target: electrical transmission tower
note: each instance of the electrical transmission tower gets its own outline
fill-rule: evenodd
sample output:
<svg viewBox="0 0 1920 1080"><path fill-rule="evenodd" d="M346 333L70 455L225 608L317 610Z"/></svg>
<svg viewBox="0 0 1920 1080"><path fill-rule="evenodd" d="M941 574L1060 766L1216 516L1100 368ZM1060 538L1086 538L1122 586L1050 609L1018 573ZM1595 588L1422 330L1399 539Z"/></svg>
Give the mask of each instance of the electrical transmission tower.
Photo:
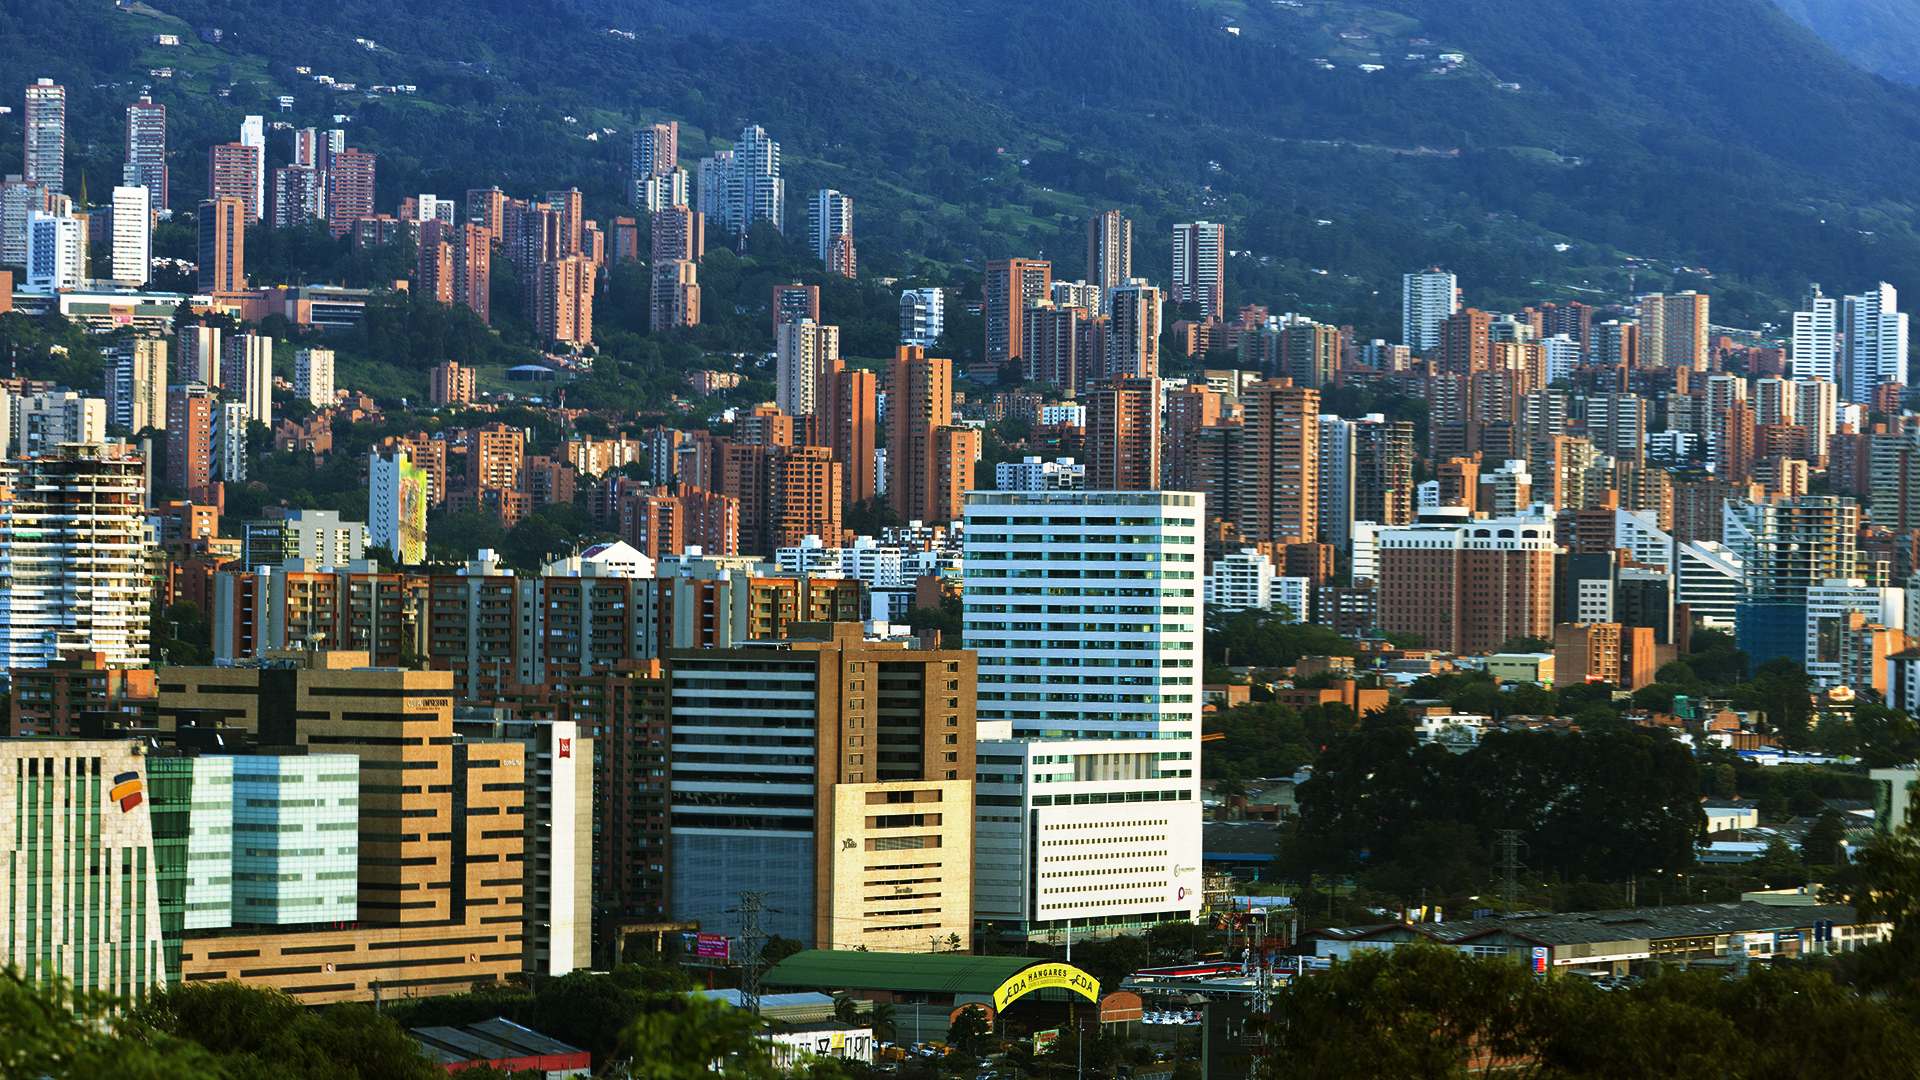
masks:
<svg viewBox="0 0 1920 1080"><path fill-rule="evenodd" d="M1519 859L1519 851L1525 844L1520 838L1520 831L1508 829L1497 831L1499 860L1495 868L1501 872L1501 898L1506 914L1510 914L1516 909L1519 890L1519 874L1525 868Z"/></svg>
<svg viewBox="0 0 1920 1080"><path fill-rule="evenodd" d="M766 939L760 925L760 916L766 909L762 905L762 893L744 891L739 894L740 940L742 948L741 964L741 1006L757 1016L760 1012L760 986L759 979L762 947Z"/></svg>

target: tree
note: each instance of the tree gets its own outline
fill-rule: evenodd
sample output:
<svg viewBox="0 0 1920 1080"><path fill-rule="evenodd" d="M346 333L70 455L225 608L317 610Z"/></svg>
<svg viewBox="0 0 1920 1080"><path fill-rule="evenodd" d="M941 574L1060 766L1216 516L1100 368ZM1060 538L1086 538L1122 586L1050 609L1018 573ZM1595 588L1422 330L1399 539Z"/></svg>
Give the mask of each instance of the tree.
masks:
<svg viewBox="0 0 1920 1080"><path fill-rule="evenodd" d="M195 1080L228 1075L207 1048L154 1027L143 1018L117 1010L113 1001L98 995L77 993L62 983L28 984L13 970L0 971L0 1076L12 1080L88 1080L95 1077L127 1077L142 1080Z"/></svg>
<svg viewBox="0 0 1920 1080"><path fill-rule="evenodd" d="M992 1027L985 1009L977 1005L970 1005L962 1008L952 1022L947 1035L947 1044L973 1057L979 1057L989 1045L993 1036Z"/></svg>
<svg viewBox="0 0 1920 1080"><path fill-rule="evenodd" d="M1841 860L1840 849L1845 840L1845 829L1838 812L1829 808L1821 814L1804 839L1799 852L1802 862L1810 866L1832 866Z"/></svg>
<svg viewBox="0 0 1920 1080"><path fill-rule="evenodd" d="M1555 646L1549 638L1522 635L1509 638L1495 651L1503 653L1529 653L1552 652Z"/></svg>

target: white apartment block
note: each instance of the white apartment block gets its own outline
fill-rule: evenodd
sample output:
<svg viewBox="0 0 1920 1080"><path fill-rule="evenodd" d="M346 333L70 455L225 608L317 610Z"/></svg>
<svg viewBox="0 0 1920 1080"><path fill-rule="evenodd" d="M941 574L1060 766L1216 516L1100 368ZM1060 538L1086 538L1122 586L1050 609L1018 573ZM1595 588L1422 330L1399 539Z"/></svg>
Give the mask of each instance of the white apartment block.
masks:
<svg viewBox="0 0 1920 1080"><path fill-rule="evenodd" d="M18 396L0 390L0 418L5 424L0 430L0 449L16 457L23 457L70 443L101 443L105 441L108 418L106 400L87 397L78 392L65 390Z"/></svg>
<svg viewBox="0 0 1920 1080"><path fill-rule="evenodd" d="M1036 936L1080 926L1099 933L1198 915L1199 783L1193 776L1201 701L1198 683L1204 611L1201 580L1203 496L1189 492L1086 492L970 492L967 497L964 576L965 639L979 654L979 717L983 725L1001 721L1008 746L1075 744L1063 749L1019 750L1028 760L1047 756L1049 769L1026 767L1016 784L980 792L1015 804L980 802L979 815L1021 819L983 823L1025 830L1022 849L984 848L976 857L976 921L984 933ZM1009 890L1023 899L1017 909L1009 905Z"/></svg>
<svg viewBox="0 0 1920 1080"><path fill-rule="evenodd" d="M1436 269L1403 275L1403 343L1417 353L1440 347L1440 322L1460 309L1459 293L1456 276Z"/></svg>
<svg viewBox="0 0 1920 1080"><path fill-rule="evenodd" d="M148 667L150 581L144 512L146 493L143 463L116 444L66 444L13 466L12 500L0 505L0 578L9 584L0 590L0 661L8 667L41 667L70 648L104 653L111 668Z"/></svg>
<svg viewBox="0 0 1920 1080"><path fill-rule="evenodd" d="M335 405L334 367L334 352L328 349L301 349L296 351L294 359L295 393L318 409Z"/></svg>
<svg viewBox="0 0 1920 1080"><path fill-rule="evenodd" d="M1207 609L1220 612L1234 612L1252 609L1268 610L1272 604L1273 584L1278 573L1271 560L1264 554L1253 548L1243 548L1214 560L1205 579L1204 603Z"/></svg>
<svg viewBox="0 0 1920 1080"><path fill-rule="evenodd" d="M1002 491L1030 491L1077 490L1084 486L1085 466L1070 457L1060 457L1050 461L1038 456L1025 456L1018 462L1002 462L996 465L996 488Z"/></svg>
<svg viewBox="0 0 1920 1080"><path fill-rule="evenodd" d="M1083 405L1048 405L1040 407L1040 426L1070 425L1084 427L1087 422L1087 407Z"/></svg>
<svg viewBox="0 0 1920 1080"><path fill-rule="evenodd" d="M1276 610L1284 608L1295 622L1309 621L1313 588L1311 578L1280 576L1273 579L1270 597L1270 607Z"/></svg>
<svg viewBox="0 0 1920 1080"><path fill-rule="evenodd" d="M142 187L115 187L112 196L112 277L117 284L132 286L144 285L150 277L152 210L149 189Z"/></svg>

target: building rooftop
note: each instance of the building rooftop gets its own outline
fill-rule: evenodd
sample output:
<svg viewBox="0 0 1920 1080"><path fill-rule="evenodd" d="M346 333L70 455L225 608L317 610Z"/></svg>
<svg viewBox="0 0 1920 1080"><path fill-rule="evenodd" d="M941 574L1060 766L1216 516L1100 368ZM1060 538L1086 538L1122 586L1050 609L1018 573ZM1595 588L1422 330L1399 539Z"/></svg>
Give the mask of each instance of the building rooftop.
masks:
<svg viewBox="0 0 1920 1080"><path fill-rule="evenodd" d="M990 994L1013 975L1045 960L1022 957L994 957L952 953L891 953L817 949L800 952L774 966L763 977L763 983L770 986L836 987L947 994Z"/></svg>
<svg viewBox="0 0 1920 1080"><path fill-rule="evenodd" d="M1812 920L1827 920L1848 926L1854 923L1857 911L1850 905L1824 905L1795 908L1783 908L1752 902L1642 908L1600 912L1523 914L1507 917L1418 924L1395 923L1309 930L1302 934L1341 940L1360 940L1402 927L1446 944L1461 944L1475 937L1502 932L1548 946L1644 939L1650 940L1789 929L1810 925Z"/></svg>

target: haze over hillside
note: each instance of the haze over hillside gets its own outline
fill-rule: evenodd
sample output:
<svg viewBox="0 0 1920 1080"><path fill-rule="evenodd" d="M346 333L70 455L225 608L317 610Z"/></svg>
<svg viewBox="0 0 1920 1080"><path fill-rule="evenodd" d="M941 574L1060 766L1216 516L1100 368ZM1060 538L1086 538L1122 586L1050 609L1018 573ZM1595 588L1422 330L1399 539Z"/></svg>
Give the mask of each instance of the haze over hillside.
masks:
<svg viewBox="0 0 1920 1080"><path fill-rule="evenodd" d="M1866 69L1907 85L1920 85L1920 4L1910 0L1775 0L1790 16L1831 43L1837 50Z"/></svg>

